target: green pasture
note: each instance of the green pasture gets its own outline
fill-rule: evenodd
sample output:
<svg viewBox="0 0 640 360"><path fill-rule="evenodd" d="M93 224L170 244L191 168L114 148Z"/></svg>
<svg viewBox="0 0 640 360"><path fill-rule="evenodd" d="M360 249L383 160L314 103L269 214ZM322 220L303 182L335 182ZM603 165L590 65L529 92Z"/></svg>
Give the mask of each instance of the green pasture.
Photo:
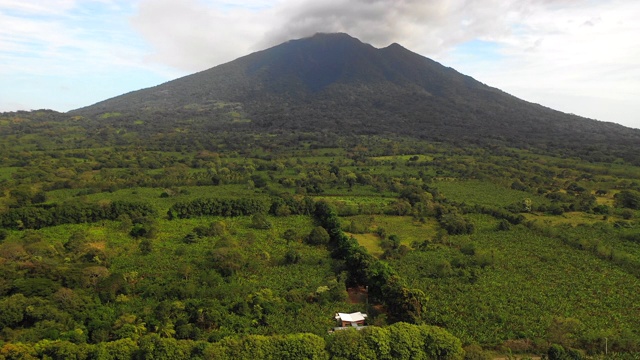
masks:
<svg viewBox="0 0 640 360"><path fill-rule="evenodd" d="M547 199L533 194L514 190L497 185L491 181L469 180L452 180L450 181L438 181L433 184L447 199L458 202L464 202L472 205L476 204L502 207L517 203L519 204L526 199L531 199L533 204L550 203Z"/></svg>
<svg viewBox="0 0 640 360"><path fill-rule="evenodd" d="M384 252L384 251L380 244L381 240L379 236L373 233L357 234L345 232L349 236L353 236L358 242L361 246L365 247L370 254L376 257L380 257Z"/></svg>
<svg viewBox="0 0 640 360"><path fill-rule="evenodd" d="M342 226L348 231L350 224L353 222L355 226L361 230L362 234L353 234L354 237L373 254L381 254L380 237L374 233L383 229L386 236L393 235L397 235L400 239L401 244L411 247L414 242L420 242L432 239L436 234L439 227L435 219L428 219L424 222L418 221L409 216L371 215L357 215L357 216L342 217Z"/></svg>

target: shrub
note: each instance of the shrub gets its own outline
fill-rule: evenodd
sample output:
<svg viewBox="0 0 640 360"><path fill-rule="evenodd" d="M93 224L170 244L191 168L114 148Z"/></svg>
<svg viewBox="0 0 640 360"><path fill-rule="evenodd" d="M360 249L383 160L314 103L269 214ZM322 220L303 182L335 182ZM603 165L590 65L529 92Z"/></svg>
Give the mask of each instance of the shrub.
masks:
<svg viewBox="0 0 640 360"><path fill-rule="evenodd" d="M306 242L311 245L327 245L330 239L330 236L326 230L323 227L319 226L315 228L314 228L306 238Z"/></svg>
<svg viewBox="0 0 640 360"><path fill-rule="evenodd" d="M261 213L258 213L252 216L252 227L256 229L260 229L264 230L269 229L273 226L272 225L268 220L265 215Z"/></svg>
<svg viewBox="0 0 640 360"><path fill-rule="evenodd" d="M618 207L630 208L631 209L640 210L640 193L636 191L628 190L624 190L614 196L615 204Z"/></svg>
<svg viewBox="0 0 640 360"><path fill-rule="evenodd" d="M284 261L285 259L285 264L295 264L299 263L301 259L301 255L300 252L294 249L289 249L285 254Z"/></svg>
<svg viewBox="0 0 640 360"><path fill-rule="evenodd" d="M453 235L472 234L474 231L474 225L466 220L465 218L458 214L452 213L442 215L439 220L441 226L446 230L448 234Z"/></svg>

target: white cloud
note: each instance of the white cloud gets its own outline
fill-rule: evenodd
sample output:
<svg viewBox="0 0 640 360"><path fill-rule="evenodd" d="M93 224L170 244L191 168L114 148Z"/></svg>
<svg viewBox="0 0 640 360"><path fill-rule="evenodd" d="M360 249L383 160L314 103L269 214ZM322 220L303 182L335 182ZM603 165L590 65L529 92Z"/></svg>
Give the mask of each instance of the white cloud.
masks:
<svg viewBox="0 0 640 360"><path fill-rule="evenodd" d="M184 0L179 3L171 0L142 0L138 6L138 13L131 19L132 25L155 47L150 59L191 71L200 70L228 61L252 51L263 49L294 38L306 37L318 32L345 32L375 46L386 46L393 42L398 42L415 51L429 55L440 53L460 43L478 37L509 31L506 21L495 21L495 12L510 13L516 2L497 0L472 1L436 0L429 1L417 0L329 0L325 1L307 0L285 0L273 3L269 7L265 1L255 1L240 7L236 3L215 1Z"/></svg>
<svg viewBox="0 0 640 360"><path fill-rule="evenodd" d="M512 25L515 31L494 35L493 40L500 45L501 61L473 63L461 61L451 54L442 58L443 61L476 78L527 100L535 102L563 111L640 128L640 104L636 101L640 94L640 49L640 26L634 18L640 11L640 3L628 1L587 2L577 1L565 6L560 6L556 3L534 2Z"/></svg>
<svg viewBox="0 0 640 360"><path fill-rule="evenodd" d="M126 39L118 39L110 35L111 30L103 22L99 15L95 13L78 14L73 12L77 1L67 0L54 0L43 5L39 2L21 2L10 0L0 0L0 21L3 25L0 29L0 61L6 65L0 69L0 73L29 72L35 75L45 75L53 73L76 73L110 67L114 64L134 64L130 60L132 54L142 57L143 51L127 44ZM84 25L89 22L94 22L91 29ZM105 3L105 0L97 0L93 2Z"/></svg>
<svg viewBox="0 0 640 360"><path fill-rule="evenodd" d="M155 48L147 59L185 70L192 71L202 70L234 59L256 49L253 45L256 38L268 28L268 21L272 16L269 9L264 10L264 2L254 2L239 8L232 1L213 4L195 0L182 0L177 7L176 2L171 0L143 0L138 5L138 13L131 18L131 24Z"/></svg>

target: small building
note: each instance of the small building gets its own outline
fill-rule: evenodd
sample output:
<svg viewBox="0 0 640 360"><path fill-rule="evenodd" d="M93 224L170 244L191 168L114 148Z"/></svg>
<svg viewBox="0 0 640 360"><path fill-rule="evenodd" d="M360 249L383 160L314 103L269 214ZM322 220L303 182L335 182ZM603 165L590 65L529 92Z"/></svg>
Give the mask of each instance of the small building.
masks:
<svg viewBox="0 0 640 360"><path fill-rule="evenodd" d="M364 326L367 315L360 312L350 313L351 314L343 313L336 313L335 318L338 323L338 327L341 328L353 327L358 328Z"/></svg>

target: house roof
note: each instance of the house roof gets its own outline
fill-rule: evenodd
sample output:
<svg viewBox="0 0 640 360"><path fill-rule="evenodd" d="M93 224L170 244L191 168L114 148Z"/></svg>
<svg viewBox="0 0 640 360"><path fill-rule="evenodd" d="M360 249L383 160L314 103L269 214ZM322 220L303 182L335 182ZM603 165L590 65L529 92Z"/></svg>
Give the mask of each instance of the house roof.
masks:
<svg viewBox="0 0 640 360"><path fill-rule="evenodd" d="M337 321L338 320L348 322L353 322L364 321L368 314L364 314L360 312L356 312L354 313L349 313L351 314L343 313L337 313L335 317Z"/></svg>

